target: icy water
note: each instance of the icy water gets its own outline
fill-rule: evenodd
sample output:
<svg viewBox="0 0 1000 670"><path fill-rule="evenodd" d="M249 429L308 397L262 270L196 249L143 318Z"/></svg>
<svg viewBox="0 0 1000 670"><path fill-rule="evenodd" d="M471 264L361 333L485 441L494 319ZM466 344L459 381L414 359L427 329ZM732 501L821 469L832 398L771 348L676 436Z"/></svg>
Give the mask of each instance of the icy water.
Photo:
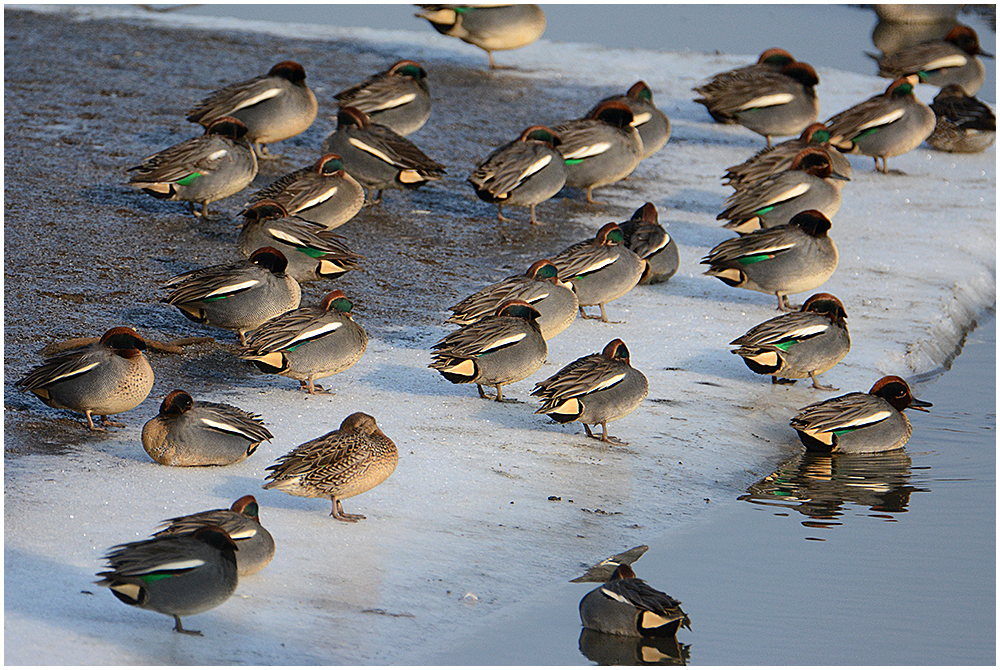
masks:
<svg viewBox="0 0 1000 670"><path fill-rule="evenodd" d="M338 285L355 296L373 342L363 362L337 383L340 396L300 399L288 384L232 366L233 338L193 326L157 303L164 276L215 261L235 230L229 222L194 222L179 204L158 202L123 187L123 167L192 133L180 120L187 105L212 89L224 58L266 67L273 52L307 62L320 99L398 57L384 41L308 42L224 27L207 33L110 21L84 22L6 11L5 270L5 390L7 659L21 662L282 663L574 664L672 657L695 663L990 663L994 657L993 409L972 412L965 397L993 387L995 354L987 347L988 378L962 383L962 355L944 379L918 385L917 395L936 404L933 415L916 414L916 434L905 452L865 461L885 464L875 475L846 463L789 463L740 501L737 481L764 479L760 462L789 436L769 397L816 399L800 385L775 391L761 383L758 406L732 408L734 425L764 414L776 421L749 445L699 429L697 450L679 422L700 408L680 388L712 378L722 394L756 383L731 357L693 347L687 370L646 370L666 382L621 428L642 435L629 450L603 450L554 426L527 429L524 407L478 404L411 363L440 333L440 304L460 298L475 284L523 270L533 259L590 234L604 220L622 219L646 198L655 181L641 172L608 195L615 205L594 210L572 196L541 206L561 223L541 229L512 224L502 245L492 210L457 184L388 197L381 211L364 210L345 230L369 262ZM164 617L123 607L106 593L86 594L104 548L143 534L160 518L221 504L258 487L268 459L343 418L348 402L370 411L409 405L379 421L406 449L399 474L357 502L370 516L367 527L331 527L321 501L264 498L268 526L285 536L269 571L241 585L237 598L195 620L210 633L200 646L171 633ZM216 334L218 345L154 359L158 382L146 404L126 416L129 430L92 437L70 413L49 410L9 385L40 358L36 349L50 341L99 332L122 321L162 338ZM540 118L558 119L608 93L609 84L559 85L502 71L486 74L484 54L450 39L461 55L432 53L436 110L448 132L419 131L432 156L449 155L458 183L488 146L522 129L525 99ZM589 586L564 583L567 565L603 558L593 550L607 537L627 535L652 546L636 567L641 577L683 600L695 628L680 634L687 651L582 637L575 606ZM135 434L166 392L180 385L265 413L279 439L243 464L217 473L166 471L145 459ZM709 224L722 198L715 171L660 195L689 266L665 287L635 292L614 306L629 318L613 332L636 328L651 312L676 333L691 301L721 323L773 314L759 298L701 291L696 259L721 237ZM704 38L688 43L673 35L720 24L749 35L785 20L853 26L850 39L798 31L787 37L839 45L822 64L872 74L871 62L845 53L871 49L872 13L852 7L709 8L685 15L672 8L629 8L627 15L650 30L632 38L644 48L757 54L761 44ZM757 140L707 125L676 85L674 150L749 152ZM549 53L607 22L607 6L552 8ZM333 123L322 117L306 134L281 144L287 159L265 165L256 187L307 161ZM965 185L971 203L982 183L955 179L945 188L933 173L931 206L960 222L966 202L946 204ZM857 160L854 192L907 190L908 179L882 181ZM863 337L835 376L855 380L875 367ZM612 331L579 327L554 347L600 349ZM658 360L657 333L626 332L636 360ZM405 6L388 6L406 25L338 23L432 32ZM470 437L439 419L442 409L487 429ZM568 499L558 507L529 487L539 482ZM939 169L973 163L930 154L921 159ZM912 288L923 284L890 265L880 271ZM867 296L857 309L897 307L883 296ZM885 350L913 343L908 333L891 332ZM885 333L885 325L858 319L858 331ZM490 624L471 637L466 629L485 612ZM967 393L938 394L938 387L952 379ZM839 224L864 205L846 198ZM664 537L654 535L680 518L693 520ZM300 20L286 7L261 19ZM486 483L463 500L460 484ZM503 502L470 520L489 498ZM967 451L938 445L955 436ZM670 496L684 498L654 519ZM572 20L580 34L558 34ZM217 208L235 212L236 197ZM54 605L33 596L56 593ZM619 40L629 29L601 33ZM334 556L332 568L313 558ZM852 486L835 484L847 472Z"/></svg>
<svg viewBox="0 0 1000 670"><path fill-rule="evenodd" d="M996 661L996 596L996 320L989 315L969 337L951 370L918 387L919 398L935 403L931 414L909 412L915 432L904 450L866 457L797 455L736 499L704 501L717 509L699 521L663 537L648 539L649 551L634 565L637 575L682 601L694 629L679 632L679 645L581 632L576 608L581 596L597 585L566 583L538 596L535 603L490 623L467 641L430 658L430 663L540 665L672 663L682 659L693 665L990 665Z"/></svg>

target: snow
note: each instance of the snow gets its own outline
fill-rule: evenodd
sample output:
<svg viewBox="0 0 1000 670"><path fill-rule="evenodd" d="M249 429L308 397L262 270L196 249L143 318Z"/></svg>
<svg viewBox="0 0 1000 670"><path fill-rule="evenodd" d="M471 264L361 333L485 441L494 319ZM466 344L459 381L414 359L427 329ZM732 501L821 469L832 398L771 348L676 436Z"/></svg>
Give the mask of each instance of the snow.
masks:
<svg viewBox="0 0 1000 670"><path fill-rule="evenodd" d="M735 493L800 447L786 422L797 408L825 396L803 384L773 387L728 353L727 343L775 313L773 296L734 289L703 275L698 260L729 234L714 221L729 190L719 182L725 168L755 152L762 140L743 128L715 125L691 99L690 88L714 72L750 62L755 56L612 50L544 41L503 55L518 76L621 91L642 77L674 124L671 141L624 182L595 192L617 212L652 201L681 251L681 271L665 285L639 287L607 307L615 325L578 320L549 343L548 363L529 379L504 388L512 404L482 402L471 385L451 385L429 368L429 346L440 336L401 332L398 342L373 340L357 366L327 381L336 394L305 397L289 379L206 397L262 414L276 439L242 464L221 468L164 468L141 452L139 411L124 416L130 426L89 450L86 444L66 455L27 455L5 462L5 662L12 664L418 664L488 616L531 599L580 573L580 567L706 515L705 498ZM971 156L940 153L923 146L888 163L907 175L876 175L868 157L851 157L854 171L830 233L840 249L840 266L821 290L839 296L847 309L853 346L848 358L821 378L845 390L866 390L884 373L914 377L944 366L979 313L996 305L996 183L994 150ZM235 597L216 609L184 620L206 637L176 636L164 615L126 607L92 583L108 546L147 537L162 518L230 505L245 493L254 493L279 549L270 567L242 581ZM370 412L401 451L399 467L384 485L344 503L346 511L369 517L356 525L329 519L329 502L260 489L267 466L292 447L335 428L354 411ZM610 426L627 447L608 447L584 437L579 423L561 427L536 414L530 387L578 356L597 351L616 336L628 343L634 365L650 379L650 396L636 412ZM446 57L482 68L480 50L428 31L386 31L294 25L297 37L362 40L404 47L411 57ZM885 89L885 79L820 68L820 120ZM177 26L279 32L272 23L143 14L146 19ZM73 8L82 17L139 16L135 9L121 7ZM601 211L584 220L595 230L609 218ZM921 86L917 95L929 102L935 91Z"/></svg>

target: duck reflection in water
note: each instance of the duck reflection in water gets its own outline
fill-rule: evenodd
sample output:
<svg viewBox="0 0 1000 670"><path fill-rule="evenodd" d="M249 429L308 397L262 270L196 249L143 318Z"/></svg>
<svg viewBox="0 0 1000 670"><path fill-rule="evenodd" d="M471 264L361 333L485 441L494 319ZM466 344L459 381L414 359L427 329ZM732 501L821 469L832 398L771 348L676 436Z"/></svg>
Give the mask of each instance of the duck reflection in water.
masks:
<svg viewBox="0 0 1000 670"><path fill-rule="evenodd" d="M579 639L580 652L591 661L599 665L686 665L690 655L690 645L679 643L674 637L658 638L611 635L584 628Z"/></svg>
<svg viewBox="0 0 1000 670"><path fill-rule="evenodd" d="M740 496L739 500L789 509L821 522L802 522L811 527L824 527L842 525L836 519L844 515L847 505L867 507L879 517L906 512L911 493L930 491L912 485L912 460L903 449L875 454L822 454L806 452L798 455L783 465L775 472L749 488L747 494Z"/></svg>

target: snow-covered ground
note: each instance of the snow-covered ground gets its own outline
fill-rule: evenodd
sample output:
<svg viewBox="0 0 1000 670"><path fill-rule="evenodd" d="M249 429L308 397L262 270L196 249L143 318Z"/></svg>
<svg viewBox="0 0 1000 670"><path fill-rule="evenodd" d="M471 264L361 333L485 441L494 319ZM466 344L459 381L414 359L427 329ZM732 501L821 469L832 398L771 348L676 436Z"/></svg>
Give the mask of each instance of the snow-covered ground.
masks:
<svg viewBox="0 0 1000 670"><path fill-rule="evenodd" d="M305 397L287 380L210 397L261 414L277 438L245 462L226 468L165 468L150 461L140 447L138 409L114 437L60 456L27 455L5 462L5 662L61 664L420 664L428 650L459 638L484 616L543 593L547 585L574 577L582 566L711 513L705 499L739 492L799 446L786 421L798 407L827 396L802 384L773 387L728 353L726 343L775 314L773 297L734 289L703 275L698 262L712 246L732 235L714 221L729 190L719 183L724 169L756 151L762 140L745 129L712 124L689 90L712 73L752 61L757 54L712 55L610 50L544 41L503 56L525 78L622 90L642 77L673 122L673 138L625 182L596 192L614 211L629 211L651 200L681 249L681 270L668 284L638 288L607 307L615 325L578 320L549 343L548 363L531 378L503 389L513 404L485 403L470 386L452 386L428 368L430 345L447 330L372 342L357 366L329 381L336 394ZM909 377L941 367L979 312L996 304L996 161L994 149L972 156L943 154L924 147L888 162L906 175L874 173L869 157L851 158L854 171L830 233L840 249L840 266L822 289L841 298L849 315L853 351L822 379L845 390L866 390L884 373ZM173 634L168 617L126 607L92 583L108 546L147 537L162 518L228 505L247 492L256 495L279 549L269 568L242 581L236 595L221 607L184 621L206 635L198 639ZM328 503L260 489L267 465L294 446L335 428L352 411L370 412L401 450L400 466L385 484L344 504L347 512L367 514L367 521L348 525L330 520ZM615 336L623 339L650 382L650 397L631 416L612 424L612 432L630 445L610 448L584 437L579 423L561 427L535 414L530 387L578 356L600 350ZM413 57L448 57L481 68L479 51L428 31L386 31L294 26L282 28L301 38L360 39L399 46ZM821 120L885 89L887 80L819 68ZM181 26L272 31L274 25L171 16L151 19ZM584 221L595 230L612 217L601 211ZM102 16L135 11L118 7L93 11ZM921 86L917 95L929 103L935 91Z"/></svg>

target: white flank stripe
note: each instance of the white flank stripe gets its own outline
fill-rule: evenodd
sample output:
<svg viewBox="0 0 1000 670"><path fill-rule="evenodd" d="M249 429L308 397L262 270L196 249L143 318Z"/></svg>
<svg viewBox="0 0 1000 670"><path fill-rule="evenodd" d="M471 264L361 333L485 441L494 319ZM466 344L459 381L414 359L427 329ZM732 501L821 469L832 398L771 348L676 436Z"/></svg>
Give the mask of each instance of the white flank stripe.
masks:
<svg viewBox="0 0 1000 670"><path fill-rule="evenodd" d="M779 245L747 250L742 256L750 256L768 253L773 253L787 250L795 246L793 242L792 244Z"/></svg>
<svg viewBox="0 0 1000 670"><path fill-rule="evenodd" d="M145 574L162 571L169 571L195 568L205 564L205 561L198 559L188 559L190 560L185 560L162 564L157 566L151 570L147 571Z"/></svg>
<svg viewBox="0 0 1000 670"><path fill-rule="evenodd" d="M857 132L859 132L867 129L886 125L902 117L905 112L903 109L898 109L868 122L858 127Z"/></svg>
<svg viewBox="0 0 1000 670"><path fill-rule="evenodd" d="M228 150L222 149L212 153L208 156L208 160L216 160L228 154Z"/></svg>
<svg viewBox="0 0 1000 670"><path fill-rule="evenodd" d="M594 272L615 262L618 258L606 258L591 265L576 274L578 276Z"/></svg>
<svg viewBox="0 0 1000 670"><path fill-rule="evenodd" d="M294 246L305 246L305 243L296 237L282 230L272 228L268 228L267 233L275 239L280 240Z"/></svg>
<svg viewBox="0 0 1000 670"><path fill-rule="evenodd" d="M278 95L283 91L279 88L272 88L244 101L234 108L232 112L254 105Z"/></svg>
<svg viewBox="0 0 1000 670"><path fill-rule="evenodd" d="M882 410L869 415L867 415L846 423L839 424L830 430L838 430L855 426L871 424L876 423L887 418L891 415L891 411L887 410Z"/></svg>
<svg viewBox="0 0 1000 670"><path fill-rule="evenodd" d="M221 287L205 295L204 298L208 298L229 293L234 293L243 289L252 287L262 283L258 280L250 280L236 284L233 284Z"/></svg>
<svg viewBox="0 0 1000 670"><path fill-rule="evenodd" d="M644 112L635 116L631 125L635 127L639 126L649 121L652 116L650 112Z"/></svg>
<svg viewBox="0 0 1000 670"><path fill-rule="evenodd" d="M738 110L775 106L788 103L793 100L794 96L789 93L779 93L759 97L751 100L739 107Z"/></svg>
<svg viewBox="0 0 1000 670"><path fill-rule="evenodd" d="M229 424L211 420L212 419L202 418L200 422L210 427L225 432L243 436L246 436L241 430Z"/></svg>
<svg viewBox="0 0 1000 670"><path fill-rule="evenodd" d="M384 153L366 144L355 138L349 138L349 143L362 151L370 154L389 164L394 164L392 160Z"/></svg>
<svg viewBox="0 0 1000 670"><path fill-rule="evenodd" d="M626 373L622 373L613 377L603 381L597 385L591 388L589 392L593 392L601 390L607 388L616 384L622 380L626 375Z"/></svg>
<svg viewBox="0 0 1000 670"><path fill-rule="evenodd" d="M302 332L297 336L288 342L285 347L291 346L297 342L310 339L325 333L332 332L340 328L343 324L339 322L332 322Z"/></svg>
<svg viewBox="0 0 1000 670"><path fill-rule="evenodd" d="M518 185L533 174L539 171L551 162L551 155L546 155L536 161L523 172L518 179Z"/></svg>
<svg viewBox="0 0 1000 670"><path fill-rule="evenodd" d="M242 531L234 533L229 533L231 539L236 540L240 540L249 539L255 536L257 533L256 529L252 528L249 528Z"/></svg>
<svg viewBox="0 0 1000 670"><path fill-rule="evenodd" d="M799 183L793 187L767 200L759 209L792 199L807 192L810 187L807 183Z"/></svg>
<svg viewBox="0 0 1000 670"><path fill-rule="evenodd" d="M580 159L595 156L605 152L611 147L611 143L607 142L601 142L596 144L582 147L568 154L564 154L564 159L568 160L573 159Z"/></svg>
<svg viewBox="0 0 1000 670"><path fill-rule="evenodd" d="M601 592L606 596L620 602L628 604L628 600L621 595L610 590L605 588L601 588Z"/></svg>
<svg viewBox="0 0 1000 670"><path fill-rule="evenodd" d="M73 377L84 373L100 365L100 361L78 368L58 376L54 378L45 385L47 385L63 379Z"/></svg>
<svg viewBox="0 0 1000 670"><path fill-rule="evenodd" d="M326 191L317 195L317 196L303 204L300 209L300 211L321 203L334 196L338 190L338 186L334 186Z"/></svg>
<svg viewBox="0 0 1000 670"><path fill-rule="evenodd" d="M929 71L949 67L960 67L966 65L968 59L964 56L960 54L953 54L932 61L926 64L921 70L924 71Z"/></svg>
<svg viewBox="0 0 1000 670"><path fill-rule="evenodd" d="M506 345L515 343L525 338L527 333L518 333L496 341L485 347L481 351L484 353L502 347Z"/></svg>
<svg viewBox="0 0 1000 670"><path fill-rule="evenodd" d="M786 336L796 338L802 338L821 333L829 329L829 327L824 325L815 325L813 326L805 327L797 329L788 333Z"/></svg>
<svg viewBox="0 0 1000 670"><path fill-rule="evenodd" d="M541 301L549 296L548 292L544 293L544 294L537 296L533 298L529 301L528 300L529 304L534 304Z"/></svg>
<svg viewBox="0 0 1000 670"><path fill-rule="evenodd" d="M389 100L371 110L372 111L380 111L400 106L410 102L415 99L416 95L415 93L409 93L394 99Z"/></svg>

